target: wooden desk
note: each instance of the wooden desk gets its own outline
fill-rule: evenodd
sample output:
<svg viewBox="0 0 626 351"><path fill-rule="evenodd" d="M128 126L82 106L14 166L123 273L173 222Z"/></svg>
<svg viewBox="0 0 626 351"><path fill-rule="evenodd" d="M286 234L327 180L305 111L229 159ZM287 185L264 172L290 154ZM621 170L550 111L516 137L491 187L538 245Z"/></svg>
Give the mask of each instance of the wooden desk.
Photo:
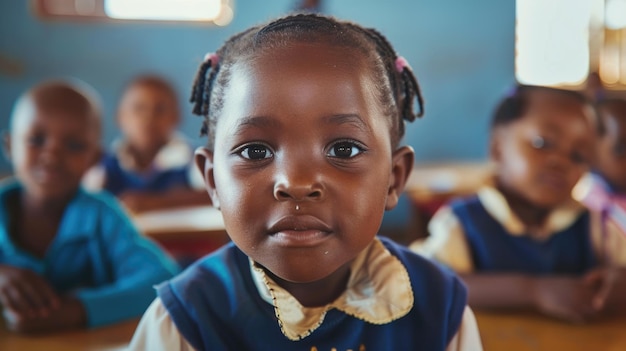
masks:
<svg viewBox="0 0 626 351"><path fill-rule="evenodd" d="M492 172L492 166L486 161L479 162L458 162L434 164L423 164L415 166L408 180L406 187L406 191L413 201L420 203L426 203L444 198L448 198L452 196L460 196L474 193L488 179Z"/></svg>
<svg viewBox="0 0 626 351"><path fill-rule="evenodd" d="M458 162L431 164L418 164L413 170L407 182L405 190L414 208L412 228L407 243L427 236L427 225L434 213L444 204L455 197L473 194L487 181L492 173L492 166L486 161L479 162Z"/></svg>
<svg viewBox="0 0 626 351"><path fill-rule="evenodd" d="M72 331L41 335L30 336L15 334L6 330L4 325L0 317L0 350L6 351L87 351L122 350L127 347L133 335L139 320L137 319L110 326L93 329L88 329Z"/></svg>
<svg viewBox="0 0 626 351"><path fill-rule="evenodd" d="M475 311L483 345L485 351L552 351L556 350L577 351L626 351L626 318L616 319L580 325L569 324L538 315L521 313L517 314L498 314Z"/></svg>
<svg viewBox="0 0 626 351"><path fill-rule="evenodd" d="M141 232L158 242L184 266L231 241L226 232L221 212L212 206L193 207L172 209L147 212L133 216L133 221Z"/></svg>

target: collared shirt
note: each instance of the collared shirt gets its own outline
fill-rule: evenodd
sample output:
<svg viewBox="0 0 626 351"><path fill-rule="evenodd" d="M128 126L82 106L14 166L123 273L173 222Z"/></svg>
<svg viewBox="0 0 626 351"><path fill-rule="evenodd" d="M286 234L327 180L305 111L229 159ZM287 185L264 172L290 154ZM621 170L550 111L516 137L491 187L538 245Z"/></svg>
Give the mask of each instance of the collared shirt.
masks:
<svg viewBox="0 0 626 351"><path fill-rule="evenodd" d="M115 140L112 144L111 150L111 156L116 158L121 169L125 172L133 174L141 174L143 178L147 179L164 172L179 169L187 169L186 181L191 188L196 189L204 189L204 180L200 171L198 170L193 161L193 150L191 146L184 136L179 133L175 133L165 146L161 148L156 155L148 171L140 172L132 155L128 143L122 139ZM100 190L105 186L107 179L107 172L104 166L100 164L89 170L83 179L83 186L90 190Z"/></svg>
<svg viewBox="0 0 626 351"><path fill-rule="evenodd" d="M21 185L13 180L9 180L0 185L0 264L9 265L31 270L45 278L58 293L75 295L82 303L87 315L88 326L95 327L142 315L154 297L153 285L170 278L179 270L176 264L151 241L140 235L112 196L104 194L91 194L79 189L77 194L65 210L56 235L46 252L44 258L35 257L14 244L9 233L9 221L6 202L8 195L23 191Z"/></svg>
<svg viewBox="0 0 626 351"><path fill-rule="evenodd" d="M320 325L327 311L335 308L355 317L373 324L385 324L406 315L413 306L413 294L407 271L400 261L390 254L377 239L371 246L356 258L351 268L351 272L346 291L336 300L326 306L311 308L304 307L290 294L279 286L254 263L250 260L250 267L254 282L260 296L269 304L273 305L283 333L290 340L297 340L308 335ZM130 345L129 350L194 350L179 332L160 299L156 299L145 314ZM471 310L466 305L460 327L448 346L447 351L457 351L482 350L480 339L475 319ZM381 269L369 269L374 266Z"/></svg>
<svg viewBox="0 0 626 351"><path fill-rule="evenodd" d="M474 265L471 252L461 223L450 207L444 205L433 217L429 223L429 237L412 243L410 247L413 251L443 263L459 273L470 273L474 271ZM599 213L591 210L591 227L589 231L594 251L598 257L618 266L626 266L626 238L613 228L608 227L604 230L601 224L601 217ZM502 225L509 235L517 236L524 235L529 232L524 224L512 211L503 195L492 186L484 186L477 194L479 200L489 215ZM532 231L533 238L537 240L543 240L573 224L586 209L579 203L573 200L555 209L550 213L542 226Z"/></svg>

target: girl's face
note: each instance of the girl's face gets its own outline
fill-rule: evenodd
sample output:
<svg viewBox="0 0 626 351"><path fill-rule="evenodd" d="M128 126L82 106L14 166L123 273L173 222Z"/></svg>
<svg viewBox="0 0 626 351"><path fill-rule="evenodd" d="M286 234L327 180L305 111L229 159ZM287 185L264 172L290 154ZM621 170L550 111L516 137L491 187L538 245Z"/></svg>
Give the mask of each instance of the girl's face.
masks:
<svg viewBox="0 0 626 351"><path fill-rule="evenodd" d="M597 169L606 179L615 190L617 192L621 194L626 194L626 104L619 105L604 111L604 119L606 127L605 135L599 139L596 155L596 161L595 165Z"/></svg>
<svg viewBox="0 0 626 351"><path fill-rule="evenodd" d="M530 101L526 115L511 123L495 130L492 147L492 156L496 164L498 184L506 191L541 209L551 209L570 199L572 188L588 168L588 163L593 152L594 132L589 114L591 110L568 98L534 91L529 97Z"/></svg>
<svg viewBox="0 0 626 351"><path fill-rule="evenodd" d="M204 149L198 153L198 164L204 172L208 188L215 205L221 208L228 232L235 244L251 258L280 278L295 283L317 282L344 267L372 241L380 226L384 211L395 206L412 165L413 155L411 148L405 147L393 152L391 147L388 117L381 115L376 103L374 82L369 77L366 63L351 51L321 44L294 44L286 48L268 50L250 63L234 65L223 108L217 123L214 153Z"/></svg>
<svg viewBox="0 0 626 351"><path fill-rule="evenodd" d="M172 133L176 129L178 122L178 113L175 98L167 91L157 86L146 83L133 85L126 91L120 103L118 114L118 121L120 128L130 144L139 149L148 150L160 147L168 141Z"/></svg>

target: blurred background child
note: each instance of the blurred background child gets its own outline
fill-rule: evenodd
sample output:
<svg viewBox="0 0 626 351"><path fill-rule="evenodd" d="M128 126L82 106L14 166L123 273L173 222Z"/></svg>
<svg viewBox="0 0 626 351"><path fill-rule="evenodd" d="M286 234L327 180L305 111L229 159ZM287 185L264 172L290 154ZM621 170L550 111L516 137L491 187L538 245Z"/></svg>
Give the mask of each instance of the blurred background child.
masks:
<svg viewBox="0 0 626 351"><path fill-rule="evenodd" d="M118 197L129 210L136 213L163 208L207 204L211 204L206 194L201 173L192 165L193 148L187 139L176 130L180 120L180 115L177 95L170 83L160 77L152 75L141 75L132 80L125 89L118 107L117 119L122 137L114 142L111 150L104 157L99 166L91 170L85 177L85 186L91 189L106 189Z"/></svg>
<svg viewBox="0 0 626 351"><path fill-rule="evenodd" d="M112 323L140 315L154 297L153 285L172 276L179 269L152 241L140 236L114 198L106 194L90 194L81 189L80 182L85 172L98 160L100 153L100 113L93 93L79 81L45 81L28 91L17 101L10 121L11 125L6 147L14 169L15 178L5 180L0 187L0 302L6 326L12 330L20 332L48 331L86 326L92 327Z"/></svg>
<svg viewBox="0 0 626 351"><path fill-rule="evenodd" d="M413 249L448 265L460 274L468 286L470 306L478 308L531 308L552 316L572 321L587 320L603 310L609 301L617 303L625 297L623 284L612 285L623 280L624 272L613 267L626 265L625 240L619 233L603 231L599 223L599 214L589 212L571 197L572 188L586 171L593 154L595 132L598 126L592 107L583 95L576 92L543 87L519 86L499 104L492 121L490 154L496 170L493 185L482 188L475 196L454 201L436 213L429 225L430 238L412 245Z"/></svg>
<svg viewBox="0 0 626 351"><path fill-rule="evenodd" d="M598 131L598 139L592 171L583 178L574 190L574 196L593 210L603 213L605 225L612 226L626 235L626 100L614 98L598 101L597 106L597 111L600 124Z"/></svg>

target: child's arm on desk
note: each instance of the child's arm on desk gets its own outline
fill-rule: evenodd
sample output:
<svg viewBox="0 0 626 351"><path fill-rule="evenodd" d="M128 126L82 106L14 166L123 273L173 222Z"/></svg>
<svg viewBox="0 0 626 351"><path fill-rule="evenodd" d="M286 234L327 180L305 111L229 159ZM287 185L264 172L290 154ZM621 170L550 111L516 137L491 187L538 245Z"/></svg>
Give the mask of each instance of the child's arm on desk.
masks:
<svg viewBox="0 0 626 351"><path fill-rule="evenodd" d="M99 259L93 259L105 267L95 267L101 271L100 275L111 275L107 280L93 287L85 288L76 291L74 296L80 300L85 310L87 318L87 326L92 327L108 324L140 316L145 310L156 295L153 286L172 277L179 269L175 262L153 242L140 234L114 199L109 197L108 206L101 213L99 233L100 237Z"/></svg>
<svg viewBox="0 0 626 351"><path fill-rule="evenodd" d="M584 277L551 275L542 277L520 274L495 274L476 273L460 275L468 287L469 295L469 305L476 309L498 309L502 310L521 309L528 309L535 310L546 315L577 323L584 322L599 312L599 308L595 306L593 302L599 290L595 283Z"/></svg>

